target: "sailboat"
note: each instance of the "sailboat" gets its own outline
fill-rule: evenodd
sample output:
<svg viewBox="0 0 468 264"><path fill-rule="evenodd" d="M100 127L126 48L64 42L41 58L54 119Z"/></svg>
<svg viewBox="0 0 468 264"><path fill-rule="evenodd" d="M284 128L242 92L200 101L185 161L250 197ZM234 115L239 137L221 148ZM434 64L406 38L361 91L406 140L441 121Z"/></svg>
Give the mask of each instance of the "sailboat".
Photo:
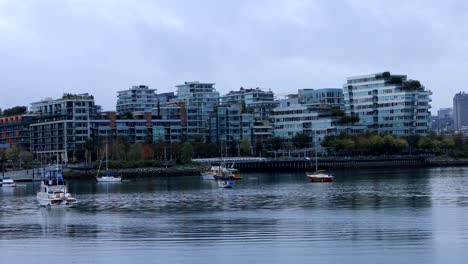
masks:
<svg viewBox="0 0 468 264"><path fill-rule="evenodd" d="M99 176L102 160L101 160L96 178L97 181L100 182L121 182L122 180L122 178L120 176L112 175L109 170L108 167L108 145L106 144L105 152L106 160L106 166L105 175L103 176Z"/></svg>
<svg viewBox="0 0 468 264"><path fill-rule="evenodd" d="M56 170L47 171L43 170L41 181L41 185L40 190L37 194L36 198L40 205L40 206L57 207L72 207L78 204L79 200L67 191L66 183L63 177L63 173L61 168L57 165Z"/></svg>
<svg viewBox="0 0 468 264"><path fill-rule="evenodd" d="M308 178L311 182L331 182L335 179L334 178L332 175L326 174L323 170L319 171L318 168L317 148L317 143L315 143L315 172L307 172L306 174ZM316 131L315 134L316 136Z"/></svg>

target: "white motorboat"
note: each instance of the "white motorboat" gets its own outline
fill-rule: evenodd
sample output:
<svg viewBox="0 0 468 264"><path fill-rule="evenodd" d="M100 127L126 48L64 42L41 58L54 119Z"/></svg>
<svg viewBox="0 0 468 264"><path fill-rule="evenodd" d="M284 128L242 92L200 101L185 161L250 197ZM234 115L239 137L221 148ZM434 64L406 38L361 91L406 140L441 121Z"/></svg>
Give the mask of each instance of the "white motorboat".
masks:
<svg viewBox="0 0 468 264"><path fill-rule="evenodd" d="M107 143L106 145L106 149L105 153L106 157L106 168L105 175L103 176L99 176L102 160L101 161L100 166L99 164L98 174L95 179L99 182L121 182L122 180L122 178L120 176L114 175L111 174L108 168L108 160Z"/></svg>
<svg viewBox="0 0 468 264"><path fill-rule="evenodd" d="M40 205L40 206L55 207L72 207L78 204L79 200L67 191L66 183L63 177L62 171L58 166L57 169L53 171L44 171L42 177L40 190L37 194L37 199Z"/></svg>
<svg viewBox="0 0 468 264"><path fill-rule="evenodd" d="M218 166L212 166L210 170L206 172L202 173L202 175L203 179L208 180L218 180L222 179L227 178L231 180L238 180L242 179L242 177L237 169L233 168L227 168L224 163L222 163Z"/></svg>
<svg viewBox="0 0 468 264"><path fill-rule="evenodd" d="M3 178L0 182L0 187L15 187L16 185L15 181L12 179L8 177Z"/></svg>

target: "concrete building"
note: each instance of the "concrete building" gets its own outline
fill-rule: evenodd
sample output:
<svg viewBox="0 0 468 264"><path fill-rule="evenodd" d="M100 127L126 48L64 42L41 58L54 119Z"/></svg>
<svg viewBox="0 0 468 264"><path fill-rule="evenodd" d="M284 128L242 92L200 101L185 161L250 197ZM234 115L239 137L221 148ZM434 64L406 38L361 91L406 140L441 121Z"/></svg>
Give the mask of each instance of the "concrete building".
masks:
<svg viewBox="0 0 468 264"><path fill-rule="evenodd" d="M29 114L21 114L23 115L7 116L0 117L0 149L6 149L14 147L24 150L30 151L30 125L35 121L35 115Z"/></svg>
<svg viewBox="0 0 468 264"><path fill-rule="evenodd" d="M267 91L264 91L259 88L250 88L246 89L242 87L237 91L230 91L228 94L224 95L220 98L221 104L237 104L242 106L242 111L248 113L252 113L256 120L265 120L269 119L271 115L274 108L278 106L278 103L274 99L274 94L271 90Z"/></svg>
<svg viewBox="0 0 468 264"><path fill-rule="evenodd" d="M454 130L454 121L453 108L442 108L437 111L437 116L432 117L432 130L438 134L451 134Z"/></svg>
<svg viewBox="0 0 468 264"><path fill-rule="evenodd" d="M460 130L463 127L468 126L468 94L465 94L465 92L459 92L454 96L453 101L453 112L454 126L456 130Z"/></svg>
<svg viewBox="0 0 468 264"><path fill-rule="evenodd" d="M300 89L298 92L298 103L309 105L317 109L326 109L335 108L344 110L344 106L343 89L339 88L323 88L319 89Z"/></svg>
<svg viewBox="0 0 468 264"><path fill-rule="evenodd" d="M155 119L151 112L135 114L134 119L118 119L118 115L114 112L105 112L99 114L96 120L91 120L92 136L94 140L101 138L106 138L110 141L114 140L118 137L124 137L128 143L156 142L174 143L181 142L182 138L182 129L180 119Z"/></svg>
<svg viewBox="0 0 468 264"><path fill-rule="evenodd" d="M274 109L273 118L273 122L274 136L284 138L286 144L292 144L292 138L299 133L304 134L309 136L309 148L313 148L315 144L322 140L325 136L335 134L336 129L334 125L334 120L330 117L321 115L319 111L314 111L312 107L307 105L290 103L291 99L286 99L285 102L280 103L280 106Z"/></svg>
<svg viewBox="0 0 468 264"><path fill-rule="evenodd" d="M147 86L143 85L133 86L129 89L117 92L118 94L118 98L116 108L118 114L138 112L145 112L150 111L157 106L157 100L158 98L155 92L157 89L151 89ZM160 99L166 97L162 96Z"/></svg>
<svg viewBox="0 0 468 264"><path fill-rule="evenodd" d="M430 110L430 98L431 92L427 90L418 81L408 80L406 75L393 75L388 72L380 73L362 76L349 77L346 83L343 87L345 107L347 115L358 116L360 120L359 124L367 127L368 131L384 134L392 134L397 136L414 135L426 135L429 131L431 119Z"/></svg>
<svg viewBox="0 0 468 264"><path fill-rule="evenodd" d="M231 151L238 148L238 146L242 140L242 107L239 105L221 105L216 108L216 114L211 118L210 131L210 141L220 143L223 149L227 151Z"/></svg>
<svg viewBox="0 0 468 264"><path fill-rule="evenodd" d="M72 158L78 145L83 144L91 137L91 131L90 120L95 118L99 107L95 105L93 96L88 94L64 94L62 98L56 99L48 98L39 102L31 103L31 112L37 116L34 122L30 126L30 134L31 150L40 157L52 158L58 154L65 163Z"/></svg>
<svg viewBox="0 0 468 264"><path fill-rule="evenodd" d="M208 141L210 137L209 130L210 132L210 118L215 115L215 108L219 103L219 92L216 91L214 87L214 83L186 82L181 85L177 85L177 100L185 102L186 118L186 132L187 140L192 142L197 140Z"/></svg>

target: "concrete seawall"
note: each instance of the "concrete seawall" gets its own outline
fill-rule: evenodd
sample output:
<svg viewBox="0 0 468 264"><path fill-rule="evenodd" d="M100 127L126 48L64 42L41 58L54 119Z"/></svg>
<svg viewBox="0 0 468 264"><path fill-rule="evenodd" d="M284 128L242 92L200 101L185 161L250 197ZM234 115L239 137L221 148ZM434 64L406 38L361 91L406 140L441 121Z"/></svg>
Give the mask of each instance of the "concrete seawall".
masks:
<svg viewBox="0 0 468 264"><path fill-rule="evenodd" d="M0 177L8 177L13 179L14 180L19 182L24 181L40 181L41 177L42 168L33 168L35 169L20 170L12 171L0 172ZM51 170L55 169L55 166L50 166L45 168L47 170Z"/></svg>
<svg viewBox="0 0 468 264"><path fill-rule="evenodd" d="M370 168L377 168L410 167L433 167L456 166L468 166L468 159L436 158L406 157L402 158L378 158L352 159L323 159L318 161L318 165L319 169L347 169ZM236 163L235 167L241 171L306 171L315 170L315 161L305 160L267 160L262 162L240 163Z"/></svg>
<svg viewBox="0 0 468 264"><path fill-rule="evenodd" d="M319 169L348 169L371 168L417 167L438 167L461 166L468 166L468 159L444 158L440 158L434 157L426 158L415 156L417 157L403 157L399 158L389 157L375 157L359 159L360 158L320 159L318 162ZM114 171L126 178L157 177L197 176L209 169L209 164L195 165L181 166L166 168L142 168L122 169ZM259 161L239 163L233 165L242 172L271 171L308 171L315 170L315 161L311 160L259 160ZM17 181L40 181L40 167L33 170L10 171L3 173L4 177L10 177ZM97 175L97 170L76 170L64 169L64 177L70 179L88 179L93 178ZM55 167L49 167L50 171Z"/></svg>

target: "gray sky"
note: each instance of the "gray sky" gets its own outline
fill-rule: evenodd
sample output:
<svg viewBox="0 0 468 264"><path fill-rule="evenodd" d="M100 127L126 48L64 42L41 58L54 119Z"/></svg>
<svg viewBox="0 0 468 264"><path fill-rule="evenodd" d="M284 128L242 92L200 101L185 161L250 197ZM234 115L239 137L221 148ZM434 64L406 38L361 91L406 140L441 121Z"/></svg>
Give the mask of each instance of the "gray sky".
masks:
<svg viewBox="0 0 468 264"><path fill-rule="evenodd" d="M116 91L125 89L135 84L147 84L160 92L175 91L174 86L185 81L200 81L215 82L218 90L223 94L240 86L270 88L281 95L302 88L341 87L348 76L359 75L384 71L407 74L409 78L418 79L433 92L433 111L441 107L451 106L454 93L463 90L468 82L468 4L464 1L427 1L303 0L235 0L148 1L142 0L0 0L0 108L28 104L46 97L59 97L64 92L82 93L87 92L95 95L96 102L108 110L115 110Z"/></svg>

